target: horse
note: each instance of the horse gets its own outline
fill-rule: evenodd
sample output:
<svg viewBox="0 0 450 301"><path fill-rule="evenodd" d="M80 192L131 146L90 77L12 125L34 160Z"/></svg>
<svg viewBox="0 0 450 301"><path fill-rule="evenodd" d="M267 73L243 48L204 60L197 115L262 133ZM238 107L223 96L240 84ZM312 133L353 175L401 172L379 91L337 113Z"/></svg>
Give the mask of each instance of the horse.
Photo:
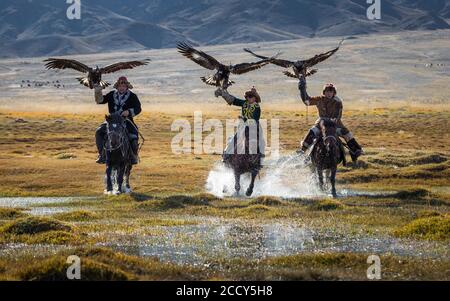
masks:
<svg viewBox="0 0 450 301"><path fill-rule="evenodd" d="M250 151L251 149L250 129L249 125L242 125L246 128L243 128L242 134L236 134L231 142L234 150L232 154L229 154L227 159L224 159L225 165L233 170L235 181L235 195L239 195L241 187L240 182L240 178L242 174L249 173L251 174L251 181L246 191L246 196L250 197L253 193L255 179L262 167L261 161L262 155L259 150L259 144L257 147L258 151ZM258 123L254 123L257 128L257 139L252 141L258 144L260 139L263 139L261 129ZM245 150L240 152L239 153L238 149ZM241 143L241 147L237 146Z"/></svg>
<svg viewBox="0 0 450 301"><path fill-rule="evenodd" d="M112 194L131 193L131 188L129 180L132 167L131 160L132 151L126 127L126 118L122 117L119 113L113 113L115 114L105 115L105 119L107 124L107 137L104 149L106 153L106 185L105 194L112 195ZM118 191L113 191L113 176L112 178L113 171L116 171L115 181L118 186Z"/></svg>
<svg viewBox="0 0 450 301"><path fill-rule="evenodd" d="M336 123L327 118L323 118L319 121L319 125L321 132L321 134L316 141L311 152L311 161L316 172L317 172L320 188L323 192L324 188L323 171L329 171L329 179L332 187L331 188L332 195L335 199L337 196L335 185L337 167L342 161L345 166L345 155L343 151L341 142L338 137Z"/></svg>

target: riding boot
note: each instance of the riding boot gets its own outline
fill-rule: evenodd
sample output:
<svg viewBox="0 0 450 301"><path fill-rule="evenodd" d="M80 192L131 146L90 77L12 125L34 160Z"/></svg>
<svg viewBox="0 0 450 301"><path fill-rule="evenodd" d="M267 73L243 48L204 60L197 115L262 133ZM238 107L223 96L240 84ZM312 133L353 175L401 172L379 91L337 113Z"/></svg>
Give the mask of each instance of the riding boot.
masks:
<svg viewBox="0 0 450 301"><path fill-rule="evenodd" d="M105 164L106 162L105 154L104 149L104 138L100 135L96 134L96 144L98 151L98 159L97 157L96 163L101 164Z"/></svg>
<svg viewBox="0 0 450 301"><path fill-rule="evenodd" d="M222 162L225 163L229 162L231 160L232 154L223 153L222 158Z"/></svg>
<svg viewBox="0 0 450 301"><path fill-rule="evenodd" d="M361 147L355 139L353 138L347 142L347 144L350 150L350 154L353 162L356 162L359 156L363 155L363 151Z"/></svg>
<svg viewBox="0 0 450 301"><path fill-rule="evenodd" d="M134 165L138 164L139 159L138 158L138 151L139 145L137 140L135 139L131 141L131 146L132 152L131 161L132 165Z"/></svg>
<svg viewBox="0 0 450 301"><path fill-rule="evenodd" d="M315 135L313 131L311 130L309 130L309 131L305 138L302 142L301 145L301 149L300 149L296 152L299 153L304 154L307 150L312 144L314 141Z"/></svg>

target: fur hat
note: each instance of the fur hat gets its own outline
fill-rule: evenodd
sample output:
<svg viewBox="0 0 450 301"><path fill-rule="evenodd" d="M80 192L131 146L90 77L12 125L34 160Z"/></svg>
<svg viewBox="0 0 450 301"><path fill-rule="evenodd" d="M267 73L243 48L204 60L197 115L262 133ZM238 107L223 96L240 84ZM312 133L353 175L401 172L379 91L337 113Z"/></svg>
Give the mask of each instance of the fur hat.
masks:
<svg viewBox="0 0 450 301"><path fill-rule="evenodd" d="M256 102L259 103L261 102L261 99L258 93L254 87L251 90L246 92L244 97L247 99L249 97L254 97L256 98Z"/></svg>
<svg viewBox="0 0 450 301"><path fill-rule="evenodd" d="M328 83L324 85L323 90L323 94L325 94L325 91L330 90L334 91L335 96L337 93L337 91L335 85L332 83Z"/></svg>
<svg viewBox="0 0 450 301"><path fill-rule="evenodd" d="M119 77L117 81L114 85L114 88L117 89L120 84L125 83L127 85L128 89L133 89L133 87L126 77L124 76L120 76L122 77Z"/></svg>

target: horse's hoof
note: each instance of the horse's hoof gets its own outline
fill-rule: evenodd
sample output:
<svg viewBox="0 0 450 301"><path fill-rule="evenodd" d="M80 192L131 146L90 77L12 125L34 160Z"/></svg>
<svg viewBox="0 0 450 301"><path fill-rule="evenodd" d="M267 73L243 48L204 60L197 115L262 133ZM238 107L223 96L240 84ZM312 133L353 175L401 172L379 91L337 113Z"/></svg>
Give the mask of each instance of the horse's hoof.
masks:
<svg viewBox="0 0 450 301"><path fill-rule="evenodd" d="M127 187L127 189L126 187L124 193L127 194L131 194L132 193L132 189Z"/></svg>
<svg viewBox="0 0 450 301"><path fill-rule="evenodd" d="M113 194L114 195L116 196L121 194L122 192L118 190L116 191L114 191Z"/></svg>
<svg viewBox="0 0 450 301"><path fill-rule="evenodd" d="M113 191L111 190L104 190L104 194L107 195L112 195L113 193Z"/></svg>
<svg viewBox="0 0 450 301"><path fill-rule="evenodd" d="M253 190L248 189L246 192L246 196L249 197L252 195L253 191Z"/></svg>

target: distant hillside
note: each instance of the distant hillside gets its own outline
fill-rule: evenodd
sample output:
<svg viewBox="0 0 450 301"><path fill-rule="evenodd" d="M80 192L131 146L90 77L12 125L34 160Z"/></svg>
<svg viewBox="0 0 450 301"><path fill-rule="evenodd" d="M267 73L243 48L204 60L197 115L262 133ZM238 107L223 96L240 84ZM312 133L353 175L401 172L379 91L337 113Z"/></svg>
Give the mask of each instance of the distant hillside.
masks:
<svg viewBox="0 0 450 301"><path fill-rule="evenodd" d="M82 1L82 20L68 20L66 16L67 4L62 0L2 0L0 11L0 57L14 57L75 54L123 50L151 49L173 47L178 40L188 40L195 44L209 45L216 44L265 41L275 41L308 37L355 35L361 34L407 30L430 30L450 28L450 0L382 0L382 20L370 21L366 18L367 0L227 0L172 0L168 1L156 0L106 0Z"/></svg>

